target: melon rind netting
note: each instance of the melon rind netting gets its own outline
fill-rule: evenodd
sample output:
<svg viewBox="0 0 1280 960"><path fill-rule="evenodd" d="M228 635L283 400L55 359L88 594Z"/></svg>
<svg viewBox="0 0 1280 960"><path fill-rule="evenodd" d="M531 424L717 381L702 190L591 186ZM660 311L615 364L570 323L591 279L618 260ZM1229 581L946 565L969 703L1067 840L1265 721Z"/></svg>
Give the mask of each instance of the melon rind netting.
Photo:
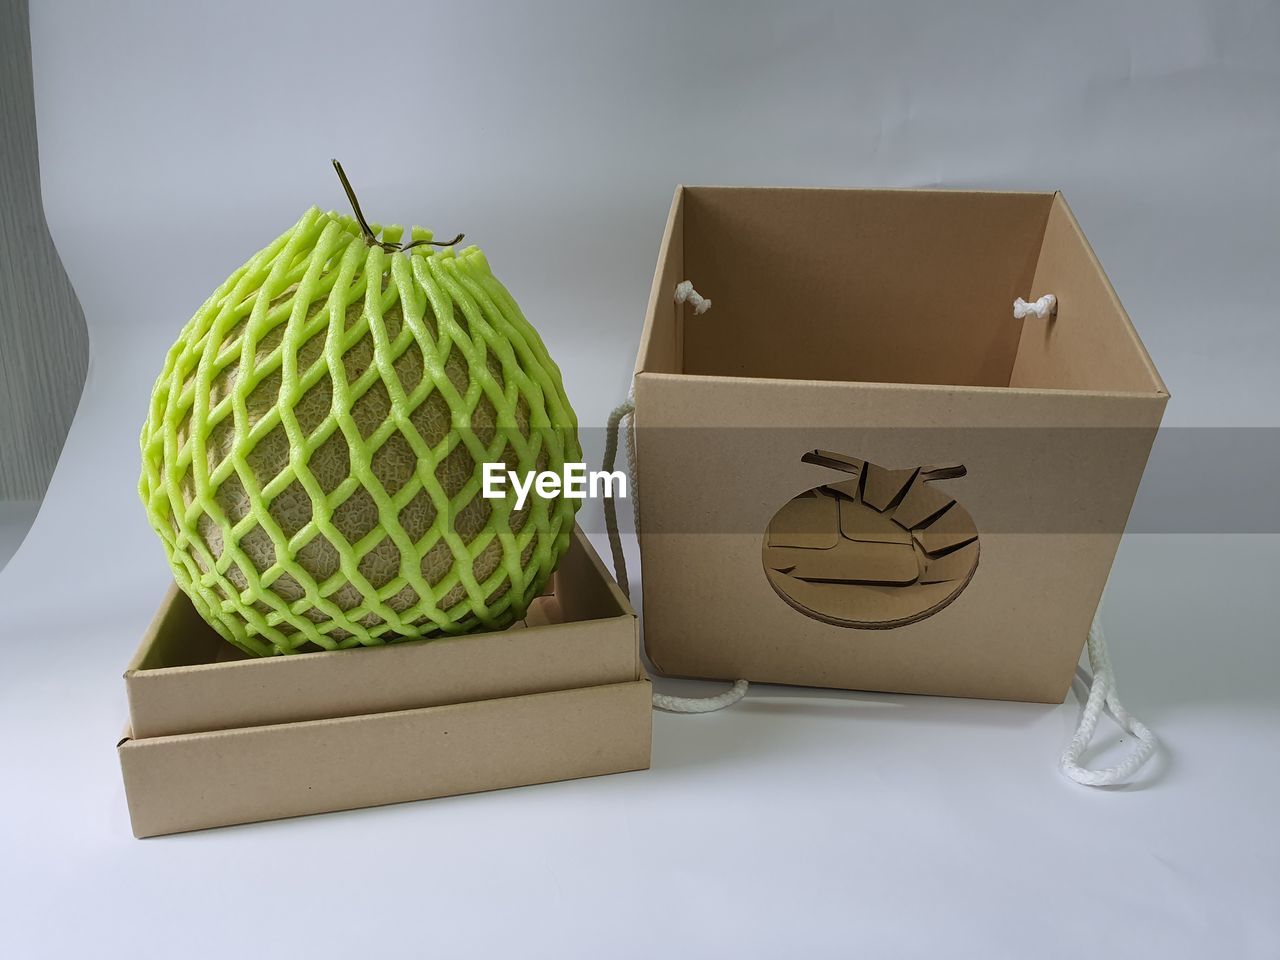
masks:
<svg viewBox="0 0 1280 960"><path fill-rule="evenodd" d="M169 352L142 433L141 497L180 585L201 615L225 638L253 655L348 647L506 627L542 592L569 542L578 500L531 494L520 512L513 499L482 499L482 463L500 461L521 474L581 460L576 421L555 363L478 248L394 251L366 244L354 219L314 209L237 271L204 303ZM399 227L375 228L383 241L399 241ZM430 239L429 232L414 228L412 239Z"/></svg>

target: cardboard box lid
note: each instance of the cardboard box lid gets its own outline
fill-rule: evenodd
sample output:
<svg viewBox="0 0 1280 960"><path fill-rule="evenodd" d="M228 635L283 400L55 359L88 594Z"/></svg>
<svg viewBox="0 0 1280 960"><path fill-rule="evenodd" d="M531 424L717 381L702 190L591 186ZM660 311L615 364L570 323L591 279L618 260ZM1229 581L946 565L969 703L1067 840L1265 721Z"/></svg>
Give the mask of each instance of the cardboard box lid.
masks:
<svg viewBox="0 0 1280 960"><path fill-rule="evenodd" d="M239 653L202 621L183 592L172 586L124 675L133 736L141 738L377 713L637 680L643 676L635 613L580 529L575 528L572 542L555 575L553 595L536 600L525 625L500 632L348 650L256 659L230 659Z"/></svg>
<svg viewBox="0 0 1280 960"><path fill-rule="evenodd" d="M140 837L642 769L649 767L652 713L650 684L647 679L535 694L360 716L123 741L118 749L134 833Z"/></svg>

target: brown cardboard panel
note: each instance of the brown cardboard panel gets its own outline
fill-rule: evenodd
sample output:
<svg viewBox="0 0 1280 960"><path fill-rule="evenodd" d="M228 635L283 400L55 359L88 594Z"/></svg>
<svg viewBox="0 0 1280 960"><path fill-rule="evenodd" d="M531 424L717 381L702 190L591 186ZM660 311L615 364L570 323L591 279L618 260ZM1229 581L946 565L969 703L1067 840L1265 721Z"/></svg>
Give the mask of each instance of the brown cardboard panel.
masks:
<svg viewBox="0 0 1280 960"><path fill-rule="evenodd" d="M908 484L916 477L917 469L889 470L877 465L868 465L866 479L862 494L863 501L878 511L884 511L902 495Z"/></svg>
<svg viewBox="0 0 1280 960"><path fill-rule="evenodd" d="M922 583L935 583L953 581L971 575L978 561L979 547L978 542L970 542L963 547L938 557L924 557L924 569L920 579Z"/></svg>
<svg viewBox="0 0 1280 960"><path fill-rule="evenodd" d="M675 192L662 238L662 254L656 267L647 309L647 318L637 356L636 373L641 369L675 372L683 369L683 311L674 301L675 286L684 279L684 187L678 187Z"/></svg>
<svg viewBox="0 0 1280 960"><path fill-rule="evenodd" d="M803 462L838 470L860 476L867 466L865 461L832 451L822 450L815 450L805 454L802 458Z"/></svg>
<svg viewBox="0 0 1280 960"><path fill-rule="evenodd" d="M586 621L609 620L622 616L634 618L635 614L630 602L581 529L575 526L571 547L561 559L554 579L556 596L564 622L573 623Z"/></svg>
<svg viewBox="0 0 1280 960"><path fill-rule="evenodd" d="M671 675L1055 702L1065 696L1167 400L1167 392L1061 196L1054 194L685 188L678 193L662 248L637 369L635 418L645 501L641 521L646 648L657 670ZM819 489L839 498L843 512L838 546L859 542L853 510L877 507L935 551L910 544L919 577L907 586L800 577L838 551L787 547L797 557L780 556L764 532L796 501ZM1014 321L1011 301L1048 292L1060 297L1057 319ZM674 285L686 277L716 305L697 318L669 306ZM895 492L899 478L878 475L937 463L964 463L968 472L930 467ZM853 475L823 484L813 464ZM803 237L762 252L761 237ZM679 342L662 352L652 346L659 334ZM970 517L979 539L958 527ZM912 595L913 617L899 616Z"/></svg>
<svg viewBox="0 0 1280 960"><path fill-rule="evenodd" d="M839 537L838 503L834 497L820 495L816 496L805 495L791 501L770 527L767 534L770 546L780 548L790 547L823 550L836 547Z"/></svg>
<svg viewBox="0 0 1280 960"><path fill-rule="evenodd" d="M180 591L172 588L125 676L132 730L139 738L356 715L635 680L642 676L635 615L583 534L578 530L556 574L556 597L536 599L525 629L379 647L261 659L223 658L230 647L207 626Z"/></svg>
<svg viewBox="0 0 1280 960"><path fill-rule="evenodd" d="M803 580L839 583L910 584L918 578L920 570L911 543L868 542L842 539L835 548L821 550L775 547L767 548L765 563L768 568Z"/></svg>
<svg viewBox="0 0 1280 960"><path fill-rule="evenodd" d="M945 512L917 531L912 532L917 536L925 552L931 555L941 554L978 539L978 532L971 516L961 505L953 501Z"/></svg>
<svg viewBox="0 0 1280 960"><path fill-rule="evenodd" d="M651 689L647 680L371 715L124 741L119 751L134 832L139 837L407 801L648 768L650 755Z"/></svg>
<svg viewBox="0 0 1280 960"><path fill-rule="evenodd" d="M861 500L861 479L854 479L825 485L820 489L835 495L843 500L856 501Z"/></svg>
<svg viewBox="0 0 1280 960"><path fill-rule="evenodd" d="M920 527L949 508L955 501L951 496L925 483L915 481L893 513L893 518L896 523L908 529Z"/></svg>
<svg viewBox="0 0 1280 960"><path fill-rule="evenodd" d="M1031 285L1052 193L994 193L936 190L779 189L688 187L683 189L683 276L715 304L708 313L685 321L683 373L739 377L1004 386L1009 383L1022 327L1011 315L1011 302Z"/></svg>
<svg viewBox="0 0 1280 960"><path fill-rule="evenodd" d="M641 517L646 649L657 671L669 675L1060 703L1065 696L1167 397L1067 392L741 380L642 373L637 382L637 423L645 508ZM763 532L780 506L814 485L814 469L799 456L817 446L854 450L889 466L963 458L969 474L944 487L972 515L981 536L981 561L961 594L930 617L888 630L856 631L807 616L772 587L761 562ZM761 433L735 427L784 426L794 437L795 453L745 442ZM1044 518L1052 534L1009 533L1009 514ZM720 477L753 478L730 486L738 495L727 501ZM1079 498L1076 483L1079 476L1091 477L1089 498ZM866 425L875 425L873 449L861 450ZM726 428L718 431L665 429L700 424ZM858 600L855 609L873 611L878 600ZM839 587L813 585L819 598ZM708 530L705 517L727 517ZM1076 429L1006 430L1035 426ZM698 462L696 483L686 467Z"/></svg>
<svg viewBox="0 0 1280 960"><path fill-rule="evenodd" d="M154 617L126 670L126 680L132 673L161 667L172 668L198 664L245 659L244 655L212 630L182 594L175 584L170 584Z"/></svg>
<svg viewBox="0 0 1280 960"><path fill-rule="evenodd" d="M896 523L891 517L879 512L881 508L867 509L867 506L875 506L868 502L865 506L850 498L840 498L840 532L844 537L853 540L898 544L911 544L910 531Z"/></svg>
<svg viewBox="0 0 1280 960"><path fill-rule="evenodd" d="M838 625L847 622L864 621L878 631L904 625L920 617L912 608L906 617L901 616L904 610L902 590L895 586L866 583L850 584L800 580L788 583L784 599L796 605L812 618ZM915 595L926 614L943 605L955 595L954 584L933 583L918 587Z"/></svg>
<svg viewBox="0 0 1280 960"><path fill-rule="evenodd" d="M554 596L541 596L532 601L527 611L522 624L526 627L542 627L562 622L562 617L558 602Z"/></svg>
<svg viewBox="0 0 1280 960"><path fill-rule="evenodd" d="M1058 301L1056 316L1046 321L1029 316L1024 322L1016 359L1010 380L1010 385L1078 390L1127 391L1167 395L1167 390L1066 202L1060 194L1055 196L1047 221L1032 285L1019 295L1031 299L1053 292Z"/></svg>

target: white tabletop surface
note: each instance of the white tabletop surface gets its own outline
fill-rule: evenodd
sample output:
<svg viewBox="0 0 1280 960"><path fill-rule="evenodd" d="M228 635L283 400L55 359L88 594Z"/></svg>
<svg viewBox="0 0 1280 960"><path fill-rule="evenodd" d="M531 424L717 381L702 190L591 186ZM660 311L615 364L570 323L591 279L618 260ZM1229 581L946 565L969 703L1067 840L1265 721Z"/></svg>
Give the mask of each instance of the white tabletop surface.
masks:
<svg viewBox="0 0 1280 960"><path fill-rule="evenodd" d="M1159 533L1128 536L1115 563L1106 612L1122 694L1165 744L1158 760L1129 787L1092 791L1064 780L1055 763L1079 716L1075 696L1059 707L756 686L736 708L698 718L655 714L651 771L138 841L131 837L114 746L125 715L121 672L169 578L136 496L137 436L153 377L179 328L216 282L311 203L341 204L326 161L338 154L374 209L434 210L441 231L464 224L546 335L586 427L598 427L625 390L663 217L675 182L1063 187L1172 388L1167 426L1276 426L1274 273L1277 248L1275 17L1176 6L1160 24L1124 12L1019 20L935 11L926 17L789 10L790 18L594 7L536 17L511 4L486 23L472 7L426 17L421 5L392 6L380 14L337 5L36 3L33 37L46 211L92 332L90 380L58 470L30 535L0 576L0 955L15 957L663 956L1280 956L1277 577L1280 536ZM1100 759L1123 747L1104 721ZM1047 68L1035 41L1049 35L1058 54ZM360 45L377 47L374 66L357 64ZM378 85L378 72L426 80ZM665 690L715 688L661 681Z"/></svg>

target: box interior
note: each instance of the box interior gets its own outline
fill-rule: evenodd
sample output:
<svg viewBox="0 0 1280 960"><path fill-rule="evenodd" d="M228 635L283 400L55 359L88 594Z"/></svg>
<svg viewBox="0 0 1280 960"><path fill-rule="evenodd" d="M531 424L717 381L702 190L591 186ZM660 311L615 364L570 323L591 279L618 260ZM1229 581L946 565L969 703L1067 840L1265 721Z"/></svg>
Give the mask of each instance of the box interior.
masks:
<svg viewBox="0 0 1280 960"><path fill-rule="evenodd" d="M949 385L980 387L1164 393L1163 384L1060 193L686 187L678 190L658 271L639 371L694 376ZM1055 319L1012 318L1015 297L1030 300L1052 292L1060 301ZM672 299L675 285L686 278L714 306L700 316Z"/></svg>

